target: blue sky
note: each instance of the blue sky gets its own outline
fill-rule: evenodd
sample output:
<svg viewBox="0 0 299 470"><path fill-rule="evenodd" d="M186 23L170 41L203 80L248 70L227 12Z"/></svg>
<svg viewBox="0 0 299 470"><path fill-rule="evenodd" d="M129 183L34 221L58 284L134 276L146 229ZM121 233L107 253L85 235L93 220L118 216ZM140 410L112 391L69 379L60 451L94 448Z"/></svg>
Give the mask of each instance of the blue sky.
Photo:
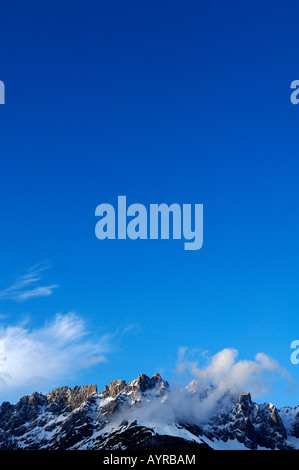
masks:
<svg viewBox="0 0 299 470"><path fill-rule="evenodd" d="M113 1L94 2L17 2L1 6L0 30L1 44L0 78L6 85L6 104L0 107L1 162L0 183L0 291L4 292L36 265L45 267L30 287L48 287L48 294L32 296L22 300L3 295L0 299L1 329L19 326L27 331L45 332L45 324L53 323L56 314L67 315L71 312L83 321L94 342L109 338L98 355L106 360L55 377L39 387L46 392L50 386L97 383L100 389L111 380L119 378L131 380L142 372L150 375L159 370L169 381L173 378L179 348L187 347L200 357L203 350L212 355L225 348L237 348L240 359L253 359L260 351L274 358L299 382L299 367L290 363L290 342L299 337L298 267L299 263L298 182L299 108L290 103L290 82L299 78L298 21L299 6L296 1L277 2L203 1ZM182 242L175 240L98 240L94 235L96 205L104 202L116 205L118 195L126 195L129 203L202 203L204 207L204 243L201 251L184 251ZM288 394L280 380L264 398L279 404L298 404L298 392ZM21 391L12 388L7 399L15 400ZM29 394L36 385L25 383L21 390Z"/></svg>

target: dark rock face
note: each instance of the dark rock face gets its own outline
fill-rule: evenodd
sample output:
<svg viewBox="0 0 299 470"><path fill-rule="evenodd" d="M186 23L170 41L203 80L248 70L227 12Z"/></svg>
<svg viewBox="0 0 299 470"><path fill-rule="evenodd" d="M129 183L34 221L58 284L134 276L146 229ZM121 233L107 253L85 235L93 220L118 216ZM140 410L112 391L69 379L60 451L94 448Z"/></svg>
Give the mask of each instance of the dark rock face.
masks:
<svg viewBox="0 0 299 470"><path fill-rule="evenodd" d="M298 413L296 416L294 424L294 430L293 428L294 433L293 435L297 438L299 438L299 410Z"/></svg>
<svg viewBox="0 0 299 470"><path fill-rule="evenodd" d="M116 431L111 433L108 440L102 437L98 438L91 448L99 450L103 449L108 450L124 449L132 451L137 450L142 450L146 451L150 450L173 451L178 451L182 450L186 451L205 450L212 450L207 444L203 443L200 444L194 441L187 441L184 439L177 437L165 435L158 435L151 429L140 426L139 427L136 422L128 426L126 425L120 426Z"/></svg>
<svg viewBox="0 0 299 470"><path fill-rule="evenodd" d="M237 397L227 394L229 406L225 408L220 401L216 412L204 423L197 422L191 414L182 421L174 417L172 422L167 421L166 431L161 432L164 423L158 412L158 432L155 428L155 422L151 417L149 426L144 421L144 415L139 413L142 419L142 424L132 413L151 403L160 406L162 411L171 389L158 373L151 378L141 373L137 379L127 383L122 380L113 381L98 394L96 385L71 388L63 387L54 390L45 396L38 393L23 397L15 406L5 401L0 407L0 449L98 449L111 450L115 449L138 450L204 450L214 448L225 448L226 443L234 442L249 449L291 449L294 438L299 437L299 407L295 409L287 408L278 410L271 404L258 405L252 401L250 393L242 393ZM200 393L196 399L200 400L209 393L208 389L205 394ZM184 399L188 401L188 395L183 394Z"/></svg>
<svg viewBox="0 0 299 470"><path fill-rule="evenodd" d="M212 427L212 432L213 436L224 441L236 439L250 449L254 450L263 447L270 449L288 449L289 447L286 442L287 434L277 409L271 404L258 405L252 402L250 393L241 393L238 402L228 415L221 415L215 422Z"/></svg>
<svg viewBox="0 0 299 470"><path fill-rule="evenodd" d="M73 389L66 387L55 389L49 394L45 396L39 393L34 393L29 396L22 397L18 403L14 406L6 402L3 403L0 408L0 449L10 449L19 448L38 449L44 442L51 448L58 448L65 449L73 445L84 436L89 436L93 432L87 412L91 402L91 397L97 393L97 389L95 385L90 386L76 387ZM52 444L51 440L43 439L35 439L36 430L43 428L43 434L49 435L59 429L59 433ZM68 417L59 428L57 425L57 420L64 415ZM80 425L80 435L73 430ZM73 409L78 412L72 413ZM83 405L82 409L76 410L82 406Z"/></svg>

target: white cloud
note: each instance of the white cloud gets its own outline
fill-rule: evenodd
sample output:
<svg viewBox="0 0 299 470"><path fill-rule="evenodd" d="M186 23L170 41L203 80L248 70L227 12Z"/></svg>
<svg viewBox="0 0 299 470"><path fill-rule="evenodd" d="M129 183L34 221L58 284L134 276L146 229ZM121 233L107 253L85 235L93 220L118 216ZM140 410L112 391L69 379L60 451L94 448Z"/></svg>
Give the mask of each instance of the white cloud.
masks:
<svg viewBox="0 0 299 470"><path fill-rule="evenodd" d="M180 374L187 371L196 379L202 387L213 386L215 390L221 391L228 388L238 391L250 391L254 397L258 397L271 390L271 383L276 377L281 377L291 381L290 374L274 359L264 353L258 353L253 360L237 360L238 352L236 349L228 348L222 350L210 358L208 366L200 368L197 361L190 361L186 359L187 348L181 348L179 353L177 369Z"/></svg>
<svg viewBox="0 0 299 470"><path fill-rule="evenodd" d="M32 387L42 382L50 384L63 380L94 364L107 361L106 353L110 351L110 335L104 335L94 340L86 330L83 319L72 312L65 315L58 314L52 321L39 328L33 329L27 328L23 325L5 327L0 328L0 339L4 347L5 360L0 362L0 396L9 400L10 392L28 387L28 393L33 392Z"/></svg>
<svg viewBox="0 0 299 470"><path fill-rule="evenodd" d="M272 385L275 380L282 379L286 381L286 388L295 385L289 372L285 369L274 359L264 353L255 354L254 360L238 360L238 350L231 348L225 348L208 359L208 365L200 367L198 361L190 361L187 357L189 348L181 348L178 355L177 372L180 376L187 373L193 380L192 387L197 393L193 394L188 391L186 396L186 389L178 389L171 393L169 399L169 405L175 415L183 420L192 417L198 422L207 421L212 415L217 413L220 407L222 412L238 399L239 393L244 392L250 392L253 398L256 399L272 391ZM199 395L201 399L197 400Z"/></svg>
<svg viewBox="0 0 299 470"><path fill-rule="evenodd" d="M51 266L49 264L42 262L30 268L24 275L18 276L14 283L9 287L0 291L0 299L6 299L10 300L23 301L27 300L31 298L42 297L47 297L52 295L54 289L59 286L56 284L47 285L45 286L41 285L37 285L42 279L44 271L48 270Z"/></svg>
<svg viewBox="0 0 299 470"><path fill-rule="evenodd" d="M211 417L230 408L236 404L240 392L250 392L254 399L270 391L272 382L277 376L291 382L291 376L276 360L263 353L258 353L253 360L237 360L238 353L236 349L226 348L211 357L205 366L199 367L198 361L188 360L187 356L189 352L188 348L180 348L178 356L177 372L180 377L183 373L188 375L188 382L193 379L189 387L184 386L180 383L172 384L168 392L165 396L146 401L139 407L132 407L130 411L126 410L118 416L114 416L116 420L128 419L128 412L131 419L136 419L140 424L155 425L161 423L161 426L174 421L179 422L185 422L198 424L207 422Z"/></svg>

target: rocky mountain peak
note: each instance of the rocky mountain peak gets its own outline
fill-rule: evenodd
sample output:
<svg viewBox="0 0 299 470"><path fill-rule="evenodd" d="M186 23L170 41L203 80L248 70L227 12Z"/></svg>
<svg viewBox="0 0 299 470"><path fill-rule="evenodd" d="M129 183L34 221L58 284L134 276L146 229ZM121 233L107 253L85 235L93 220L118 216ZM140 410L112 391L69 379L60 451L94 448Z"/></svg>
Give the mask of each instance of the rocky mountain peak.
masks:
<svg viewBox="0 0 299 470"><path fill-rule="evenodd" d="M158 394L161 390L169 388L169 383L163 380L159 373L155 373L151 378L144 374L139 374L137 379L127 383L126 381L122 380L116 380L111 382L108 386L106 385L101 395L106 398L108 397L112 398L116 398L122 393L138 392L145 393L155 389L157 389Z"/></svg>
<svg viewBox="0 0 299 470"><path fill-rule="evenodd" d="M250 408L252 404L251 394L249 393L243 392L245 393L240 393L238 402L241 406L246 408Z"/></svg>
<svg viewBox="0 0 299 470"><path fill-rule="evenodd" d="M139 374L137 379L134 381L128 384L130 388L131 387L135 387L142 392L145 392L153 389L158 387L161 388L168 388L168 383L163 381L163 380L159 373L155 373L150 379L147 375L143 374Z"/></svg>
<svg viewBox="0 0 299 470"><path fill-rule="evenodd" d="M19 402L20 406L28 406L32 407L37 410L39 406L43 406L45 403L45 398L42 394L38 392L35 392L31 394L32 395L22 397Z"/></svg>
<svg viewBox="0 0 299 470"><path fill-rule="evenodd" d="M109 385L108 390L107 390L105 386L106 394L108 391L108 394L111 398L115 398L116 397L125 390L127 385L125 380L116 380L114 381L112 381Z"/></svg>
<svg viewBox="0 0 299 470"><path fill-rule="evenodd" d="M64 406L71 410L75 409L85 402L86 402L89 397L97 393L97 385L86 385L82 386L77 386L73 388L65 387L67 386L56 388L46 395L46 399L48 404L53 403Z"/></svg>

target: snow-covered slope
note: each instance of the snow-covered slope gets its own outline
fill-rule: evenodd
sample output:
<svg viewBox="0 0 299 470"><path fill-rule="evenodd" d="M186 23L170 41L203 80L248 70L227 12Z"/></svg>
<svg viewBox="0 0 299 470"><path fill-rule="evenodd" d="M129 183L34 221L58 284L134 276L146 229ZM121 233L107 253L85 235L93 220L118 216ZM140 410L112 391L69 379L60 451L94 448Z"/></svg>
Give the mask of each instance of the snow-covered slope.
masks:
<svg viewBox="0 0 299 470"><path fill-rule="evenodd" d="M131 450L181 450L236 449L240 450L261 449L299 449L299 407L293 409L287 407L280 410L267 403L260 405L253 402L249 393L237 394L228 389L220 396L215 397L213 387L203 390L194 382L184 389L173 389L156 373L151 379L142 373L137 379L127 383L121 380L114 381L99 394L95 385L74 388L62 387L54 390L45 396L39 393L24 397L14 406L5 401L0 408L0 449L99 449L112 450L116 449Z"/></svg>

